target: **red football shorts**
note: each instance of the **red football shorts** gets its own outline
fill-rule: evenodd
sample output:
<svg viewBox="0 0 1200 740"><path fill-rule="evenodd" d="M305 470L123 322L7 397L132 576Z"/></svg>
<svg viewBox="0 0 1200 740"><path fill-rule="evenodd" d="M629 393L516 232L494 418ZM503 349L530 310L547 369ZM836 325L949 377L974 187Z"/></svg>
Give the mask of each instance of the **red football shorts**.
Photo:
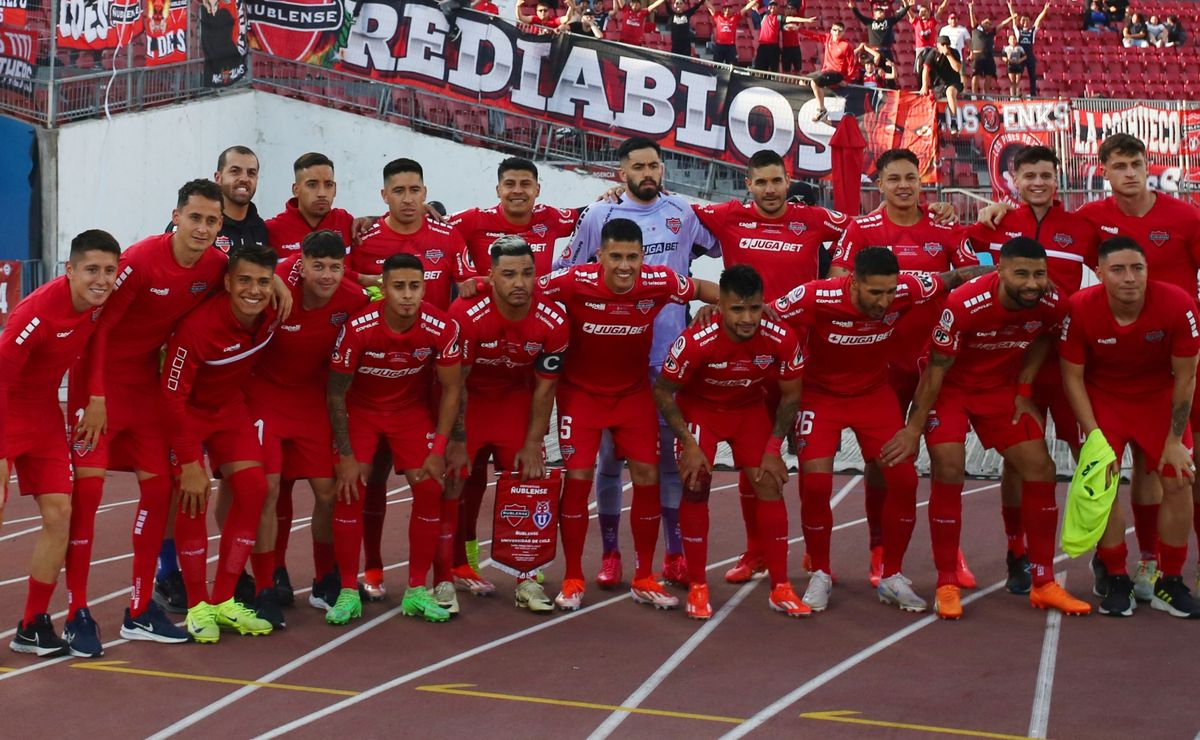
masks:
<svg viewBox="0 0 1200 740"><path fill-rule="evenodd" d="M36 495L56 493L69 494L73 491L73 469L71 465L69 444L64 416L57 403L25 407L16 403L10 403L6 427L6 448L11 471L16 474L21 495ZM6 498L8 480L4 480Z"/></svg>
<svg viewBox="0 0 1200 740"><path fill-rule="evenodd" d="M328 415L323 397L319 403L307 403L303 398L287 404L275 402L276 396L248 392L247 397L251 416L261 436L264 470L266 475L281 475L284 479L293 480L333 477L336 458Z"/></svg>
<svg viewBox="0 0 1200 740"><path fill-rule="evenodd" d="M1076 447L1080 446L1078 423L1063 388L1059 361L1056 353L1052 353L1043 364L1033 386L1032 400L1037 408L1046 416L1053 419L1056 438Z"/></svg>
<svg viewBox="0 0 1200 740"><path fill-rule="evenodd" d="M503 395L488 395L478 392L468 392L465 419L468 459L475 461L482 450L492 456L496 471L512 471L515 457L524 445L530 417L532 394L526 391L514 391Z"/></svg>
<svg viewBox="0 0 1200 740"><path fill-rule="evenodd" d="M855 396L837 396L810 388L804 391L796 426L800 461L807 461L833 457L838 449L843 429L852 429L858 441L865 461L872 461L879 456L883 445L890 440L903 425L898 403L891 385L883 385L873 391Z"/></svg>
<svg viewBox="0 0 1200 740"><path fill-rule="evenodd" d="M659 438L657 410L648 384L627 394L619 396L598 395L572 386L560 380L557 391L559 443L564 465L568 470L591 469L596 463L602 432L606 429L611 430L617 457L657 466L659 459L658 442Z"/></svg>
<svg viewBox="0 0 1200 740"><path fill-rule="evenodd" d="M692 434L709 463L714 461L719 442L727 442L730 446L735 466L740 469L759 467L773 427L763 403L738 409L719 410L704 404L703 400L696 400L680 397L677 402ZM677 461L682 452L681 444L676 439L675 452Z"/></svg>
<svg viewBox="0 0 1200 740"><path fill-rule="evenodd" d="M403 411L382 413L374 409L353 406L348 409L350 442L354 456L361 463L367 463L373 459L380 442L386 442L392 454L395 470L399 472L421 468L429 454L435 433L435 425L427 407L418 405Z"/></svg>
<svg viewBox="0 0 1200 740"><path fill-rule="evenodd" d="M1119 459L1125 447L1130 444L1136 445L1144 453L1146 473L1155 472L1162 454L1171 422L1171 392L1156 394L1115 397L1088 387L1088 392L1097 424ZM1183 435L1183 444L1191 451L1193 443L1190 422ZM1176 477L1177 471L1168 467L1164 473L1164 477Z"/></svg>
<svg viewBox="0 0 1200 740"><path fill-rule="evenodd" d="M95 447L89 450L77 444L72 446L72 460L76 467L129 471L139 470L158 475L168 475L171 471L169 444L165 434L166 427L157 373L151 376L133 372L142 378L123 378L118 374L108 373L106 394L107 430L98 439ZM78 421L88 403L87 389L83 377L76 383L74 371L69 378L68 399L68 411L71 419Z"/></svg>
<svg viewBox="0 0 1200 740"><path fill-rule="evenodd" d="M197 414L191 414L188 420L197 435L201 440L212 470L216 471L225 464L243 461L263 462L262 446L257 425L252 420L244 404L201 416Z"/></svg>
<svg viewBox="0 0 1200 740"><path fill-rule="evenodd" d="M902 364L889 364L887 374L888 382L898 410L902 415L906 415L910 406L920 379L921 367L916 360Z"/></svg>
<svg viewBox="0 0 1200 740"><path fill-rule="evenodd" d="M994 449L1000 452L1022 442L1044 438L1044 431L1027 415L1022 415L1017 423L1013 423L1016 386L1006 386L991 390L964 389L951 385L944 385L926 423L925 437L927 446L950 443L961 444L965 442L969 429L973 428L984 448Z"/></svg>

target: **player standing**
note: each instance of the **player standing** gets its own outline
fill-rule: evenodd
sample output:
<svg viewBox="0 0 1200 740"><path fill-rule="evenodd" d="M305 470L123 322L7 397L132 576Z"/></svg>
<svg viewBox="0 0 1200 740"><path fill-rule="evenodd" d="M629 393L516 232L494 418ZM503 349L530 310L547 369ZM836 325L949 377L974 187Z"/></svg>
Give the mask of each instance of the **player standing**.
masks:
<svg viewBox="0 0 1200 740"><path fill-rule="evenodd" d="M763 283L753 268L739 264L721 273L718 309L710 321L686 329L675 342L653 389L660 413L678 440L675 448L685 492L680 506L680 524L687 560L689 589L686 611L690 618L705 620L712 617L706 573L711 473L718 442L727 442L733 450L734 464L745 472L759 498L755 516L772 585L768 607L792 617L810 616L811 611L795 594L787 574L788 534L787 515L781 491L789 475L781 456L783 440L794 423L799 403L804 362L802 347L795 333L763 315ZM773 421L763 401L764 384L771 379L778 385Z"/></svg>
<svg viewBox="0 0 1200 740"><path fill-rule="evenodd" d="M80 657L97 657L103 653L98 627L86 606L77 606L67 623L63 640L56 634L47 609L67 552L71 515L72 471L63 415L56 395L63 376L83 352L95 330L105 302L110 298L116 278L120 247L112 236L101 230L87 230L72 239L65 276L54 279L21 300L10 315L6 331L0 333L0 486L0 519L8 494L10 466L15 472L22 495L34 496L43 522L34 545L24 612L10 645L12 651L45 657L67 653Z"/></svg>
<svg viewBox="0 0 1200 740"><path fill-rule="evenodd" d="M916 453L923 428L932 468L929 519L935 566L938 572L935 610L943 620L962 617L957 571L967 432L973 427L983 447L996 449L1021 477L1021 506L1028 537L1033 586L1029 603L1038 608L1056 608L1067 614L1089 614L1091 606L1069 595L1054 579L1053 564L1058 511L1055 496L1055 467L1046 447L1042 417L1031 401L1033 380L1065 314L1065 307L1048 279L1044 247L1031 239L1019 236L1002 245L998 271L975 279L952 291L933 334L928 368L922 373L906 426L882 447L882 464L894 464Z"/></svg>
<svg viewBox="0 0 1200 740"><path fill-rule="evenodd" d="M1034 239L1046 249L1049 278L1062 298L1067 299L1080 288L1084 270L1096 264L1095 250L1099 241L1097 230L1083 217L1067 211L1056 197L1060 163L1052 149L1042 146L1028 146L1014 157L1015 182L1022 205L1005 213L994 229L981 222L969 228L967 234L977 252L991 252L995 262L1003 242L1018 236ZM1008 571L1007 590L1015 594L1028 593L1032 585L1021 513L1020 479L1013 467L1005 462L1001 478L1002 513L1008 546L1006 556ZM1032 401L1044 418L1053 418L1057 438L1067 443L1077 455L1080 443L1076 421L1064 392L1056 349L1051 347L1033 384Z"/></svg>
<svg viewBox="0 0 1200 740"><path fill-rule="evenodd" d="M337 188L333 161L323 154L312 152L300 156L293 165L295 179L292 188L293 197L286 202L284 210L266 222L271 248L282 258L299 252L303 238L309 233L318 230L333 230L341 235L345 244L349 245L352 241L354 219L347 211L333 206Z"/></svg>
<svg viewBox="0 0 1200 740"><path fill-rule="evenodd" d="M610 430L616 457L628 459L633 490L631 517L637 561L631 591L634 601L662 608L677 607L678 599L666 592L651 573L661 512L659 484L659 440L653 396L647 374L641 369L650 362L658 316L668 304L685 305L695 298L711 304L717 300L717 286L679 274L669 268L645 266L641 228L629 219L615 218L606 222L600 233L599 264L565 268L538 280L544 297L563 303L570 320L570 338L562 377L557 392L559 445L567 472L560 513L566 571L556 605L566 611L580 608L585 590L582 568L582 554L588 527L587 503L603 431Z"/></svg>
<svg viewBox="0 0 1200 740"><path fill-rule="evenodd" d="M426 589L426 579L436 552L444 518L442 479L447 467L446 452L460 404L460 350L457 325L449 316L423 300L425 268L420 259L411 254L395 254L382 264L384 300L353 316L341 331L333 355L327 393L327 404L339 460L337 464L337 495L333 523L334 547L342 588L325 621L342 625L363 613L356 580L363 533L362 515L366 480L370 477L373 458L382 440L386 443L398 469L403 470L414 494L409 529L409 582L401 605L405 614L441 623L451 616ZM431 412L429 399L435 377L442 390L436 417Z"/></svg>
<svg viewBox="0 0 1200 740"><path fill-rule="evenodd" d="M632 219L642 233L644 261L649 265L666 266L679 275L689 275L691 262L700 255L719 256L720 248L712 234L700 223L689 202L679 196L662 194L663 165L659 143L644 137L632 137L621 144L617 153L626 190L617 203L595 203L584 210L574 237L555 262L555 267L580 265L594 258L601 247L603 229L611 219ZM611 435L604 434L601 442L596 496L602 542L602 566L596 580L601 587L613 587L623 579L618 540L622 492L620 458L613 454ZM663 576L668 582L686 584L687 568L678 526L678 507L683 492L675 457L663 454L660 461L662 519L666 541ZM660 312L654 326L654 338L648 362L651 380L657 376L671 344L687 325L686 305L668 305ZM660 449L670 450L675 437L661 420L659 429Z"/></svg>
<svg viewBox="0 0 1200 740"><path fill-rule="evenodd" d="M918 158L908 149L892 149L881 154L875 163L877 183L884 200L883 207L870 214L853 220L836 249L829 276L835 277L847 274L852 270L854 256L859 249L871 246L885 247L895 254L901 270L943 273L952 269L977 265L978 261L960 227L941 225L920 202L922 192ZM919 377L918 361L924 353L941 307L941 301L929 301L911 311L898 326L890 344L893 355L890 362L889 381L899 402L902 415L909 408ZM870 578L872 585L878 586L882 564L882 512L887 489L877 465L867 464L866 469L866 506L871 554ZM974 587L975 581L960 554L959 584L968 588Z"/></svg>
<svg viewBox="0 0 1200 740"><path fill-rule="evenodd" d="M532 295L536 279L535 256L529 244L519 236L508 235L497 238L489 254L491 287L489 294L455 301L450 312L461 328L463 361L466 444L472 471L483 470L483 475L469 477L463 491L463 508L455 543L453 576L456 587L477 594L488 594L495 589L467 560L466 541L473 539L485 485L488 462L493 461L496 472L520 470L524 479L544 477L543 445L553 406L558 377L570 332L565 315L556 303ZM553 604L536 580L520 577L517 584L515 604L535 612L553 611Z"/></svg>
<svg viewBox="0 0 1200 740"><path fill-rule="evenodd" d="M1178 617L1200 618L1200 607L1181 579L1188 548L1188 523L1193 513L1189 486L1195 474L1188 431L1200 341L1194 297L1169 284L1147 279L1149 271L1143 249L1131 238L1119 235L1100 244L1098 275L1102 283L1073 295L1060 349L1064 383L1083 435L1099 429L1120 458L1127 444L1139 447L1145 464L1144 472L1160 479L1163 495L1157 526L1162 572L1154 587L1151 605ZM1115 501L1096 551L1108 574L1099 612L1115 616L1131 616L1134 610L1133 583L1127 574L1123 511ZM1112 475L1119 476L1119 462L1113 466Z"/></svg>
<svg viewBox="0 0 1200 740"><path fill-rule="evenodd" d="M281 480L308 479L314 495L312 519L314 582L308 601L315 607L329 610L341 589L336 576L331 522L335 492L332 435L325 403L329 358L338 333L347 320L369 302L361 287L343 277L346 249L339 234L324 229L305 236L300 255L282 261L276 271L290 287L294 308L286 321L281 322L271 343L262 351L244 390L250 411L261 436L268 493L251 559L258 593L256 604L260 615L283 616L268 603L278 601L279 593L263 595L275 583L290 582L280 544L286 541L285 532L276 529L292 525L290 507L283 523L276 521L276 506ZM274 579L264 582L262 575L273 573ZM282 619L275 619L272 626L283 626Z"/></svg>
<svg viewBox="0 0 1200 740"><path fill-rule="evenodd" d="M896 255L883 247L868 247L855 253L853 274L800 285L773 304L781 319L807 338L806 381L797 428L798 456L802 471L801 518L813 572L803 602L816 612L826 609L832 588L830 542L833 524L831 507L834 456L845 428L856 434L865 462L878 460L882 447L904 424L887 372L894 336L905 314L931 301L941 302L947 291L988 268L971 267L938 275L923 273L901 273ZM879 468L887 487L882 509L882 532L880 582L876 585L880 600L908 611L923 611L927 606L900 572L915 522L917 475L912 457Z"/></svg>

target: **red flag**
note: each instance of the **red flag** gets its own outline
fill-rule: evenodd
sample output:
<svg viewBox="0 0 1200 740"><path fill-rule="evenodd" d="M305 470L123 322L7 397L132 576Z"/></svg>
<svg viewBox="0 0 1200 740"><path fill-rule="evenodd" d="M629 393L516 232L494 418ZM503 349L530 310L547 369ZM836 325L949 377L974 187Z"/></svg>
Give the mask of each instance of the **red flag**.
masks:
<svg viewBox="0 0 1200 740"><path fill-rule="evenodd" d="M863 172L863 156L867 143L861 132L857 119L851 115L843 115L830 141L832 152L832 174L835 209L850 214L856 214L860 211L861 179Z"/></svg>
<svg viewBox="0 0 1200 740"><path fill-rule="evenodd" d="M545 479L521 481L519 472L500 473L496 487L493 534L491 549L492 560L501 569L516 575L533 572L553 562L557 552L558 507L563 483L561 469L549 469Z"/></svg>

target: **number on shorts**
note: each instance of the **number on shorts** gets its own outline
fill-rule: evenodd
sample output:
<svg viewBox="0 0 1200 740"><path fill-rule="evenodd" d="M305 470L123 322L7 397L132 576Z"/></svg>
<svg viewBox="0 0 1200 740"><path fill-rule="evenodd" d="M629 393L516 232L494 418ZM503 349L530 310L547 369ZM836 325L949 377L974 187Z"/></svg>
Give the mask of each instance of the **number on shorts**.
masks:
<svg viewBox="0 0 1200 740"><path fill-rule="evenodd" d="M697 424L688 424L687 427L693 438L698 445L700 444L701 432L701 427Z"/></svg>
<svg viewBox="0 0 1200 740"><path fill-rule="evenodd" d="M568 415L559 417L559 436L560 440L567 440L571 438L572 421L572 417Z"/></svg>
<svg viewBox="0 0 1200 740"><path fill-rule="evenodd" d="M815 417L815 412L809 411L804 411L800 414L798 426L799 433L802 437L812 433L813 421Z"/></svg>
<svg viewBox="0 0 1200 740"><path fill-rule="evenodd" d="M257 431L258 439L260 446L264 443L264 419L259 419L254 422Z"/></svg>

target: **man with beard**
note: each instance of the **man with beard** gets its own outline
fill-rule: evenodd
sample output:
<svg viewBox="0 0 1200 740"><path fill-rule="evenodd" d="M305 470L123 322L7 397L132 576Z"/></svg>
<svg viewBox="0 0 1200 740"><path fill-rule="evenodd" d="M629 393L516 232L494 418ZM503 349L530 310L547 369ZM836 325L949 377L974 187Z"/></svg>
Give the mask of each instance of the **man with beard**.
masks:
<svg viewBox="0 0 1200 740"><path fill-rule="evenodd" d="M647 137L632 137L617 149L626 190L616 203L595 203L583 211L571 242L555 261L555 269L591 261L600 249L602 228L613 219L630 219L641 228L645 264L649 266L667 266L680 275L689 275L692 260L699 255L720 256L720 247L713 235L702 225L688 202L679 196L661 194L663 168L660 145ZM596 582L607 589L621 582L622 570L618 539L621 505L621 461L614 455L611 437L605 432L600 449L596 491L603 550L602 568ZM670 583L687 584L687 572L678 525L678 508L682 493L677 464L673 456L665 453L660 460L662 519L666 539L663 578ZM664 307L654 323L650 367L651 380L656 379L671 345L687 325L687 305L676 304ZM672 450L674 435L660 419L661 449Z"/></svg>
<svg viewBox="0 0 1200 740"><path fill-rule="evenodd" d="M224 199L222 228L213 246L231 254L246 246L266 246L268 242L267 228L253 201L256 192L260 165L256 154L250 148L240 145L228 147L219 155L214 180L220 188Z"/></svg>
<svg viewBox="0 0 1200 740"><path fill-rule="evenodd" d="M1021 477L1022 512L1028 533L1033 590L1029 593L1031 606L1079 615L1090 613L1091 606L1071 596L1054 580L1053 563L1057 527L1056 470L1045 443L1042 416L1031 400L1033 382L1067 310L1048 278L1045 249L1033 239L1018 236L1001 247L998 271L975 279L952 291L932 336L929 364L921 376L906 426L882 447L882 465L895 465L915 455L923 429L931 461L932 480L928 514L937 578L935 609L941 619L961 619L962 615L957 573L967 433L973 427L983 447L996 449Z"/></svg>
<svg viewBox="0 0 1200 740"><path fill-rule="evenodd" d="M292 189L293 197L286 202L285 210L266 222L270 246L282 259L300 252L301 242L306 235L317 230L331 230L341 235L345 244L350 245L352 241L354 219L346 210L332 207L337 191L334 163L324 154L312 152L302 155L293 164L295 179Z"/></svg>

